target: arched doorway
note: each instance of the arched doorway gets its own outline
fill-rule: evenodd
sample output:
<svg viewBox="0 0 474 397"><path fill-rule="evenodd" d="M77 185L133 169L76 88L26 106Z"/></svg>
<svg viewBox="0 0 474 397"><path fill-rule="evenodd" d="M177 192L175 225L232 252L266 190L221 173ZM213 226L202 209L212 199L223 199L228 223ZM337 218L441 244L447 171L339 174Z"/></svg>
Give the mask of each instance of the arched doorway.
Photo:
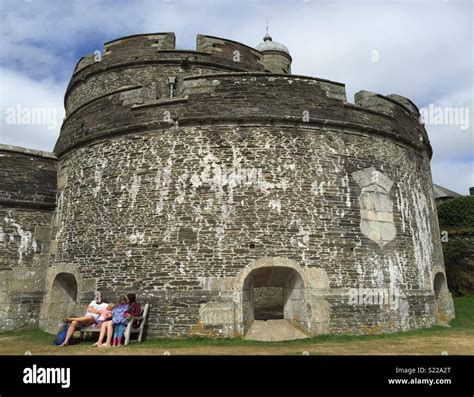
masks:
<svg viewBox="0 0 474 397"><path fill-rule="evenodd" d="M305 327L304 321L307 317L304 295L304 284L301 276L296 270L290 267L280 266L263 266L255 269L250 272L245 279L243 286L243 302L242 302L244 333L247 332L255 321L282 320L286 320L297 329L301 329Z"/></svg>
<svg viewBox="0 0 474 397"><path fill-rule="evenodd" d="M434 276L433 289L435 297L435 298L438 302L440 295L443 288L446 288L446 281L443 273L439 272Z"/></svg>
<svg viewBox="0 0 474 397"><path fill-rule="evenodd" d="M76 306L78 287L74 274L62 272L57 274L55 277L48 295L47 307L45 313L46 317L47 327L55 330L65 317L74 314Z"/></svg>

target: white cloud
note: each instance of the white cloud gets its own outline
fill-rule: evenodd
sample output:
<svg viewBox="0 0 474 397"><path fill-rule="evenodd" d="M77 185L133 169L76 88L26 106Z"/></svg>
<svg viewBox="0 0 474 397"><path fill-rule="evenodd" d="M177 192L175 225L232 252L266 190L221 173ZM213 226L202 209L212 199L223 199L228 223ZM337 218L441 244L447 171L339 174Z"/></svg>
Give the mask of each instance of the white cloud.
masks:
<svg viewBox="0 0 474 397"><path fill-rule="evenodd" d="M0 113L1 117L0 126L0 142L30 148L52 151L57 138L64 113L62 98L66 87L51 79L38 81L13 71L0 67ZM38 119L33 123L28 118L28 112L41 110L46 118ZM21 118L13 120L21 122L17 124L9 123L9 116L16 115L19 108ZM49 117L56 115L53 120Z"/></svg>

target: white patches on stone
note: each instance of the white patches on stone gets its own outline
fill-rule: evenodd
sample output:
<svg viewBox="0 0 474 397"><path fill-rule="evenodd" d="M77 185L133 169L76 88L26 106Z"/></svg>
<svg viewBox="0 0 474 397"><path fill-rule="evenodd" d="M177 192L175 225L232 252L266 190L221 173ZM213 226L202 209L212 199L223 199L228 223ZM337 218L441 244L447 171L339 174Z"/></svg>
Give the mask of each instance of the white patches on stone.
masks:
<svg viewBox="0 0 474 397"><path fill-rule="evenodd" d="M419 188L414 188L411 193L411 205L416 230L413 228L410 222L410 230L413 243L415 263L418 269L418 282L420 288L424 288L425 280L425 273L428 272L428 280L431 280L431 267L433 251L433 247L431 231L431 227L429 221L429 210L426 197Z"/></svg>
<svg viewBox="0 0 474 397"><path fill-rule="evenodd" d="M291 245L295 247L301 251L301 261L305 267L308 265L306 256L306 252L309 248L310 242L310 231L304 227L304 226L300 218L294 218L290 224L298 226L298 233L290 238Z"/></svg>
<svg viewBox="0 0 474 397"><path fill-rule="evenodd" d="M102 187L103 183L102 180L103 172L107 165L107 159L101 159L100 164L96 164L94 174L95 187L93 187L92 191L94 198L95 198Z"/></svg>
<svg viewBox="0 0 474 397"><path fill-rule="evenodd" d="M3 229L1 225L0 228L0 242L2 242L3 243L6 239L6 235L3 231Z"/></svg>
<svg viewBox="0 0 474 397"><path fill-rule="evenodd" d="M365 257L363 263L358 263L357 270L358 275L359 273L358 280L358 284L366 288L373 287L377 287L378 278L380 277L376 270L382 267L379 256L374 254L369 256ZM372 284L367 285L368 280L367 279L367 270L370 269L371 270L370 274L369 272L370 278ZM374 272L377 273L375 276Z"/></svg>
<svg viewBox="0 0 474 397"><path fill-rule="evenodd" d="M128 251L125 251L126 256L129 258L132 256L132 251L130 250L126 250Z"/></svg>
<svg viewBox="0 0 474 397"><path fill-rule="evenodd" d="M332 154L338 155L338 151L333 148L333 147L326 143L323 143L323 145L326 151Z"/></svg>
<svg viewBox="0 0 474 397"><path fill-rule="evenodd" d="M374 269L372 273L372 285L377 288L378 288L382 287L384 279L383 272L382 268L378 266L376 267L374 267Z"/></svg>
<svg viewBox="0 0 474 397"><path fill-rule="evenodd" d="M227 192L226 200L228 204L234 204L234 189L240 187L253 187L266 195L270 194L270 190L279 189L286 190L289 186L289 181L285 178L276 183L265 180L262 169L254 167L244 167L245 159L241 154L238 148L232 147L233 154L232 161L232 165L229 167L222 163L211 151L209 145L206 149L207 153L200 160L200 172L195 172L189 179L194 190L204 185L208 185L218 200L222 200ZM287 169L294 170L295 166L290 164Z"/></svg>
<svg viewBox="0 0 474 397"><path fill-rule="evenodd" d="M318 184L318 182L316 181L311 184L311 190L310 190L313 195L318 196L323 194L325 190L325 186L326 182L323 181Z"/></svg>
<svg viewBox="0 0 474 397"><path fill-rule="evenodd" d="M347 174L345 174L345 175L341 180L342 187L346 189L345 198L346 196L346 205L349 209L351 207L351 203L350 196L351 198L349 183L349 178Z"/></svg>
<svg viewBox="0 0 474 397"><path fill-rule="evenodd" d="M37 248L36 246L36 242L33 238L33 235L31 231L25 231L20 224L19 224L12 218L7 215L4 219L6 223L8 223L16 228L16 232L20 237L20 244L18 248L18 264L22 264L24 256L27 255L29 250L31 249L35 252ZM11 235L10 237L10 241L14 241Z"/></svg>
<svg viewBox="0 0 474 397"><path fill-rule="evenodd" d="M397 201L397 208L400 214L401 220L402 226L401 224L402 232L406 232L406 226L407 220L409 217L409 210L407 205L407 201L402 192L402 186L400 182L397 185L396 197Z"/></svg>
<svg viewBox="0 0 474 397"><path fill-rule="evenodd" d="M183 203L185 199L186 195L186 190L188 183L187 184L188 177L188 173L189 172L185 171L180 175L179 174L176 184L177 195L175 199L175 203L179 205Z"/></svg>
<svg viewBox="0 0 474 397"><path fill-rule="evenodd" d="M195 189L196 189L203 185L202 184L200 177L196 174L193 174L191 178L190 179L191 184L194 190Z"/></svg>
<svg viewBox="0 0 474 397"><path fill-rule="evenodd" d="M145 232L135 232L127 237L128 241L132 244L144 244L145 240Z"/></svg>
<svg viewBox="0 0 474 397"><path fill-rule="evenodd" d="M388 267L389 276L389 280L390 290L394 290L397 288L401 288L404 284L404 272L406 269L405 264L406 266L406 258L400 256L399 252L395 252L396 259L394 261L391 256L386 258L386 267Z"/></svg>
<svg viewBox="0 0 474 397"><path fill-rule="evenodd" d="M270 209L274 211L279 214L281 214L281 202L279 199L269 200L269 205Z"/></svg>
<svg viewBox="0 0 474 397"><path fill-rule="evenodd" d="M222 242L225 236L225 231L224 227L220 226L217 226L215 230L216 237L218 241L218 244L222 244Z"/></svg>
<svg viewBox="0 0 474 397"><path fill-rule="evenodd" d="M172 177L173 160L175 155L175 144L171 147L170 156L163 167L161 160L158 156L157 158L158 166L159 166L157 174L155 176L155 187L159 194L159 199L155 209L155 214L160 215L164 208L165 203L169 193Z"/></svg>
<svg viewBox="0 0 474 397"><path fill-rule="evenodd" d="M133 209L135 205L138 192L139 192L140 186L140 178L136 173L134 174L133 174L131 186L129 191L131 202L131 208Z"/></svg>

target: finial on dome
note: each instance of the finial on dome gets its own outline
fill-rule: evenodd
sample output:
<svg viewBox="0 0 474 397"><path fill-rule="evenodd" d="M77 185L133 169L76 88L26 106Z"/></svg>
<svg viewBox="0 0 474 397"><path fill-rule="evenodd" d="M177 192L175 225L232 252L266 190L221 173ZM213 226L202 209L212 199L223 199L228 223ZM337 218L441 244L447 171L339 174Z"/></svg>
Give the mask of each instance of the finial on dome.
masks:
<svg viewBox="0 0 474 397"><path fill-rule="evenodd" d="M266 34L263 39L264 43L266 41L272 41L272 37L269 35L268 28L268 20L266 20Z"/></svg>

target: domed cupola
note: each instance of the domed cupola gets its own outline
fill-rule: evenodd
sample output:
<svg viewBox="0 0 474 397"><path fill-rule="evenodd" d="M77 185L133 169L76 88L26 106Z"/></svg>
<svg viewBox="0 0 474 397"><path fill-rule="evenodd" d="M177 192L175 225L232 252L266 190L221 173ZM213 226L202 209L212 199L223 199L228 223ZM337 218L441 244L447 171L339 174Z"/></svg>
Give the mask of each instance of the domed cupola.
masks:
<svg viewBox="0 0 474 397"><path fill-rule="evenodd" d="M272 37L269 34L267 28L267 32L264 37L262 42L256 46L256 49L263 54L263 62L266 68L269 72L276 73L291 74L291 65L292 59L289 52L288 48L284 45L280 43L273 41Z"/></svg>

